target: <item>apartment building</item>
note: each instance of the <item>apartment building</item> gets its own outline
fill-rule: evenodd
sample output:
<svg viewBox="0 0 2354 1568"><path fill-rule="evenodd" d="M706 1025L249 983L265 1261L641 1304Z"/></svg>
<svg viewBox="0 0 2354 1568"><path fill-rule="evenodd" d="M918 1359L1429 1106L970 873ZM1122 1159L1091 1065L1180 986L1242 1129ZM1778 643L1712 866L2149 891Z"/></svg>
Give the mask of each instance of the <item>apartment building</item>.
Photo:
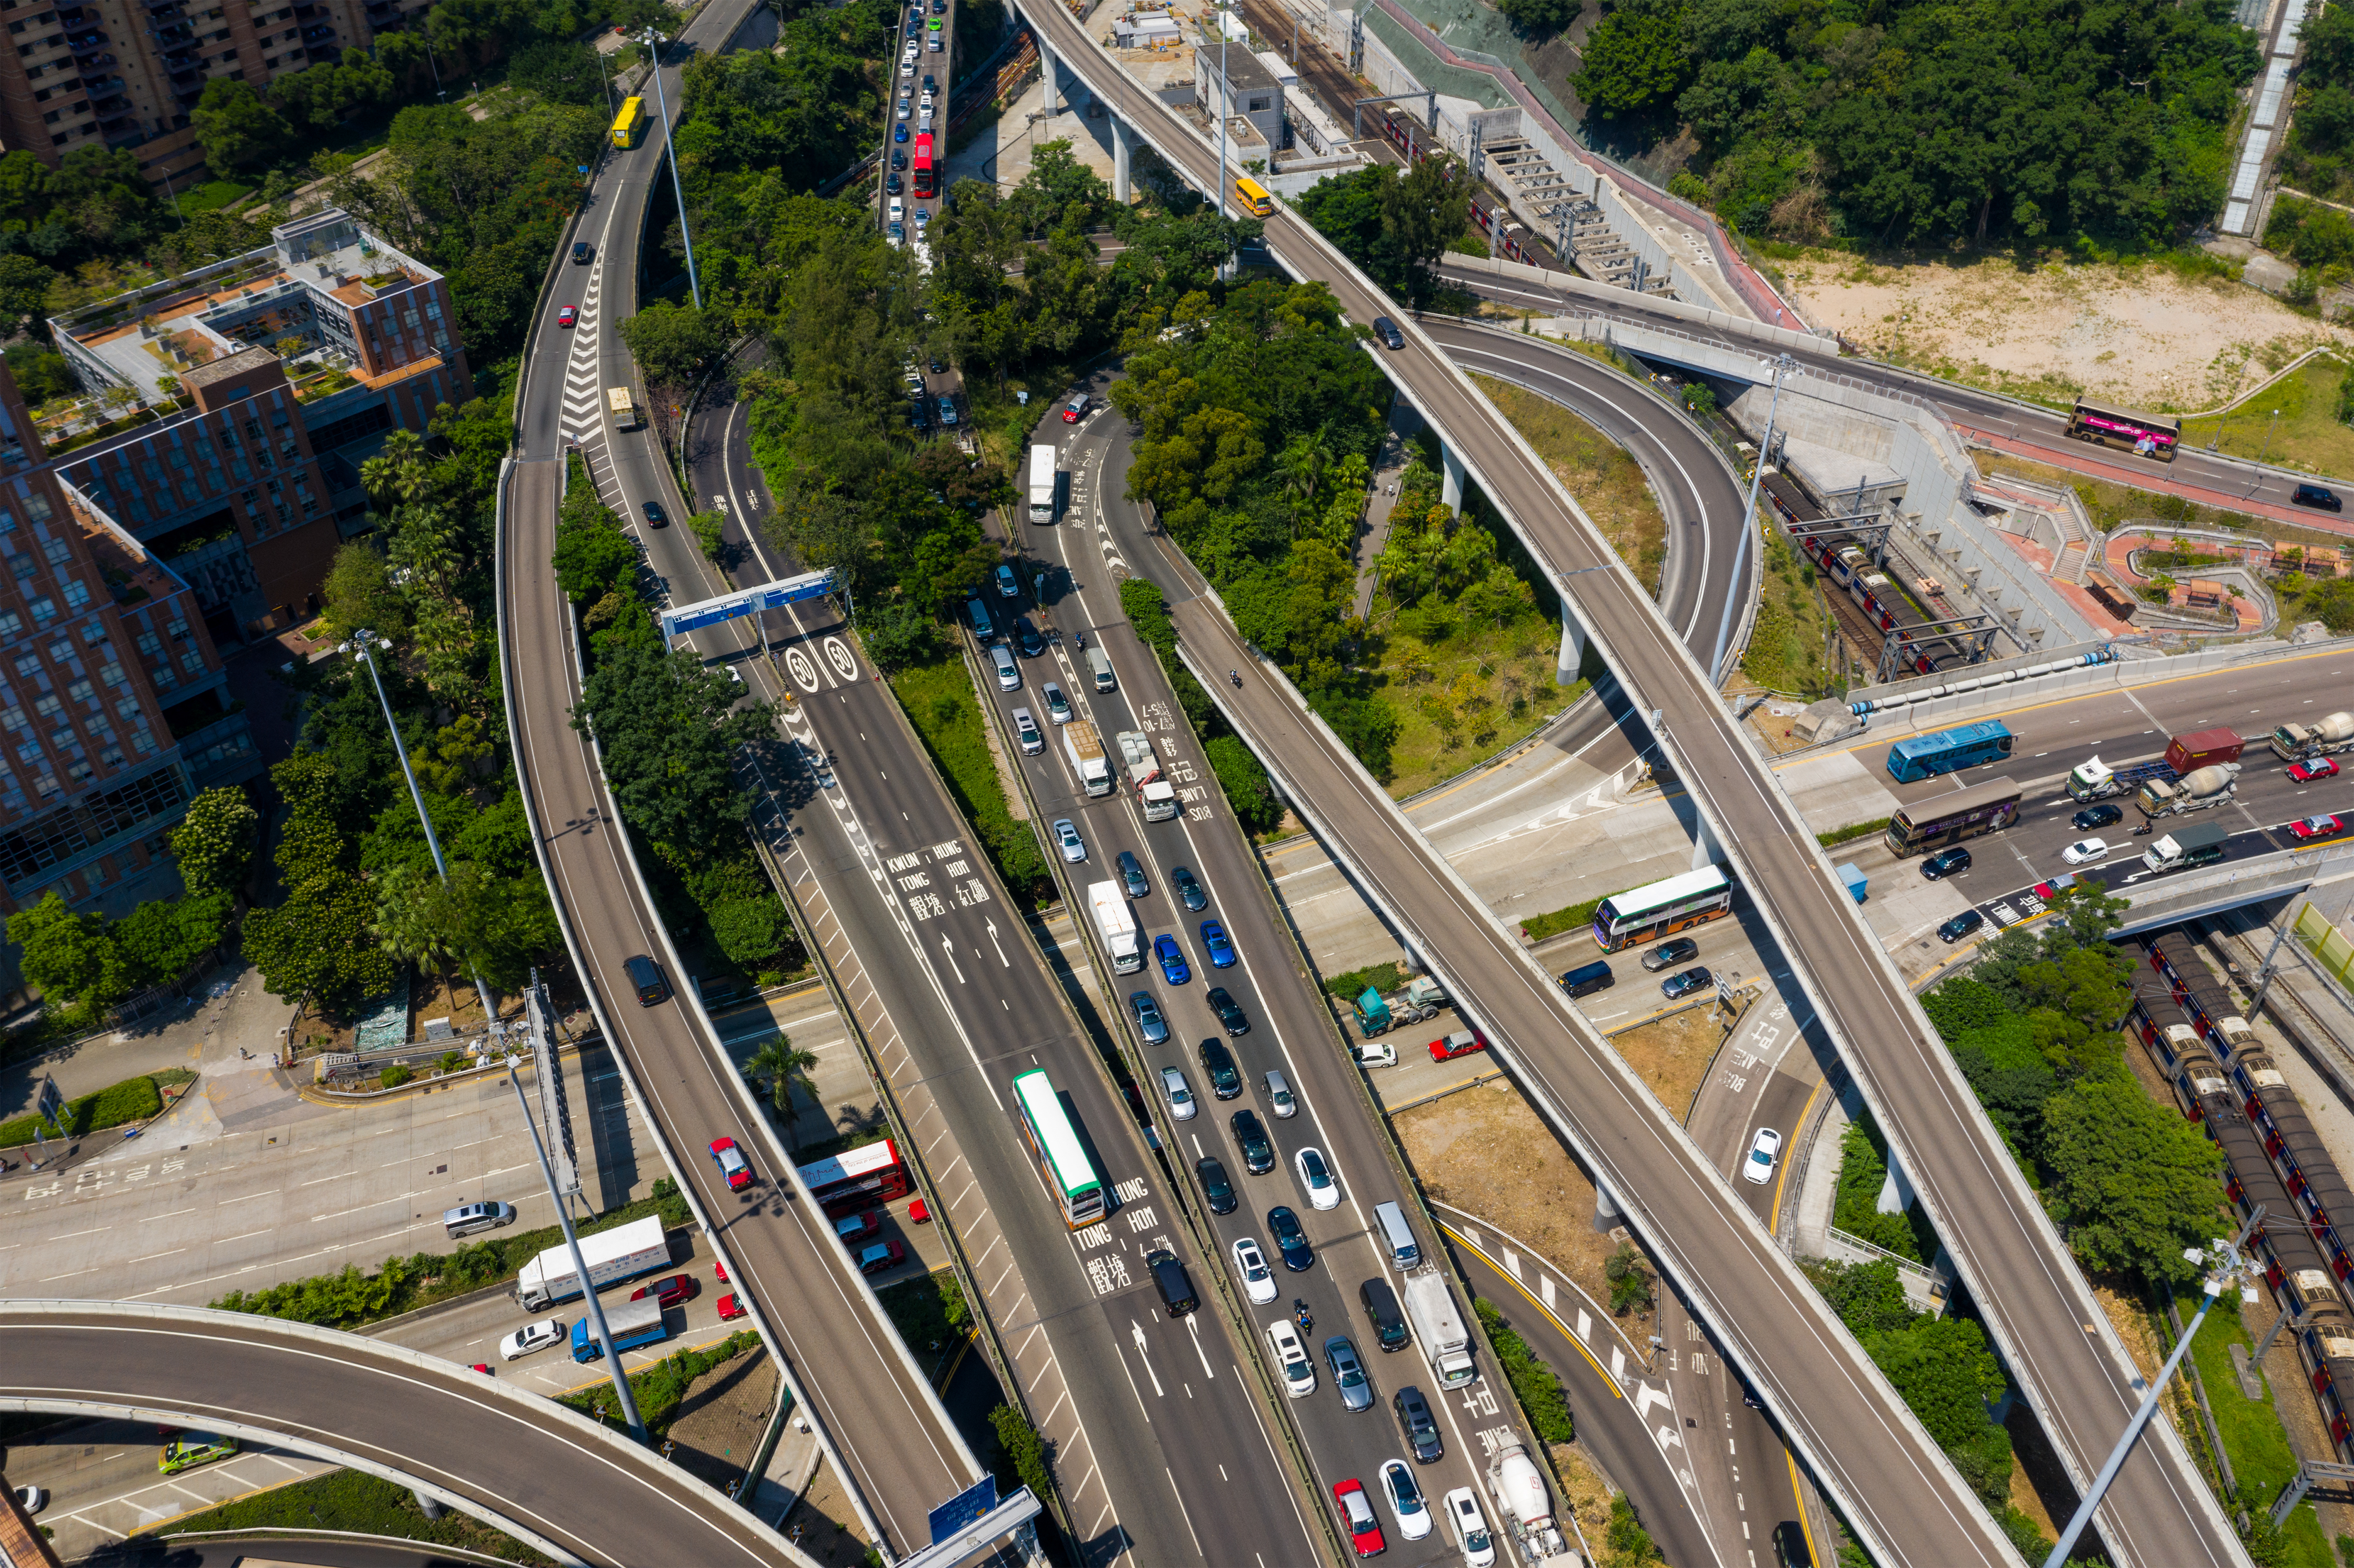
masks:
<svg viewBox="0 0 2354 1568"><path fill-rule="evenodd" d="M86 388L122 386L147 402L177 396L188 406L168 417L59 452L53 466L69 490L191 584L213 643L233 647L309 617L337 546L369 527L358 467L396 427L426 433L434 408L471 396L471 376L444 280L332 207L273 229L271 246L51 321L53 338Z"/></svg>
<svg viewBox="0 0 2354 1568"><path fill-rule="evenodd" d="M0 152L27 149L53 165L67 153L91 144L134 149L151 183L201 181L204 158L191 130L190 113L210 79L226 76L261 87L277 77L373 44L372 16L389 23L399 16L396 0L0 0L0 20L8 47L0 48Z"/></svg>

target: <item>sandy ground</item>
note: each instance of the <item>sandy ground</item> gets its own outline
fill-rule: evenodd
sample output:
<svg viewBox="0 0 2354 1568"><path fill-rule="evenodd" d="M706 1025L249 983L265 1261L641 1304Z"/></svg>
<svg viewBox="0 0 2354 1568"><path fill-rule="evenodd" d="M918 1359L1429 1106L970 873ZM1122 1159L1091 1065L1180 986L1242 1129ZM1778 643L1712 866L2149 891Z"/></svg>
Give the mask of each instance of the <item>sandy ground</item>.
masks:
<svg viewBox="0 0 2354 1568"><path fill-rule="evenodd" d="M1725 1037L1725 1014L1722 1007L1712 1004L1688 1008L1654 1022L1610 1035L1611 1044L1636 1071L1674 1120L1683 1124L1716 1051Z"/></svg>
<svg viewBox="0 0 2354 1568"><path fill-rule="evenodd" d="M863 1568L869 1560L865 1535L846 1492L830 1461L822 1465L808 1491L789 1513L783 1528L789 1540L826 1568Z"/></svg>
<svg viewBox="0 0 2354 1568"><path fill-rule="evenodd" d="M723 1491L741 1477L763 1433L781 1381L763 1352L737 1356L701 1377L690 1389L669 1429L670 1440L676 1445L672 1459L704 1481Z"/></svg>
<svg viewBox="0 0 2354 1568"><path fill-rule="evenodd" d="M2354 342L2354 334L2303 316L2252 287L2222 280L2187 281L2157 265L2054 264L2024 270L2008 260L1882 267L1836 253L1812 252L1786 267L1787 288L1810 323L1839 333L1863 352L1986 387L2051 399L2079 393L2153 408L2188 412L2220 407L2310 346Z"/></svg>

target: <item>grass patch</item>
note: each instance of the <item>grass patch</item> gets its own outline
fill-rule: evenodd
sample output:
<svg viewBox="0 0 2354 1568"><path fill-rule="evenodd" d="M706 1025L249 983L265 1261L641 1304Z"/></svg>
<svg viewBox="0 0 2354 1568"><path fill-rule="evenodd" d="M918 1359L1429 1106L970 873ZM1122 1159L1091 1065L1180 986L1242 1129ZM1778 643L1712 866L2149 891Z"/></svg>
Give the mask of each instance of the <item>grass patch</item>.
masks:
<svg viewBox="0 0 2354 1568"><path fill-rule="evenodd" d="M190 217L219 209L241 201L252 195L255 187L231 181L213 180L178 196L178 206L182 215Z"/></svg>
<svg viewBox="0 0 2354 1568"><path fill-rule="evenodd" d="M1631 567L1648 591L1657 595L1666 559L1667 522L1638 463L1623 447L1567 409L1538 395L1476 374L1471 379L1528 441L1584 508L1620 557Z"/></svg>
<svg viewBox="0 0 2354 1568"><path fill-rule="evenodd" d="M1403 965L1394 960L1363 968L1326 978L1323 983L1328 993L1342 1001L1353 1001L1370 987L1377 989L1385 994L1405 986L1407 979Z"/></svg>
<svg viewBox="0 0 2354 1568"><path fill-rule="evenodd" d="M1474 1306L1500 1363L1535 1434L1546 1443L1567 1443L1575 1439L1574 1421L1560 1383L1551 1368L1540 1360L1494 1305L1484 1299L1477 1299Z"/></svg>
<svg viewBox="0 0 2354 1568"><path fill-rule="evenodd" d="M650 1441L663 1440L689 1389L699 1377L748 1351L760 1350L759 1337L750 1330L738 1330L727 1339L705 1348L684 1350L664 1358L659 1362L630 1375L631 1389ZM561 1402L580 1413L599 1420L616 1433L626 1433L608 1385L601 1384L562 1396Z"/></svg>
<svg viewBox="0 0 2354 1568"><path fill-rule="evenodd" d="M123 1081L67 1103L60 1117L64 1138L72 1139L152 1118L162 1109L162 1095L154 1076L144 1075ZM58 1134L38 1115L30 1113L0 1122L0 1149L33 1144L37 1129L47 1129L53 1138Z"/></svg>
<svg viewBox="0 0 2354 1568"><path fill-rule="evenodd" d="M1811 701L1829 695L1843 695L1850 683L1830 662L1829 630L1836 623L1826 603L1816 568L1775 528L1762 529L1763 575L1759 605L1747 647L1741 652L1740 666L1749 679L1764 689Z"/></svg>
<svg viewBox="0 0 2354 1568"><path fill-rule="evenodd" d="M1600 905L1607 895L1604 895L1521 921L1522 930L1533 941L1542 941L1551 937L1582 927L1590 927Z"/></svg>
<svg viewBox="0 0 2354 1568"><path fill-rule="evenodd" d="M2272 1398L2250 1400L2242 1392L2231 1360L2233 1344L2253 1349L2251 1338L2228 1293L2201 1326L2190 1348L2223 1446L2231 1462L2243 1501L2268 1505L2296 1471L2298 1463ZM2284 1522L2279 1537L2286 1551L2280 1560L2283 1568L2339 1568L2311 1505L2296 1508ZM2180 1381L2183 1406L2196 1431L2196 1418L2186 1378ZM2185 1297L2177 1303L2187 1325L2195 1302ZM2306 1399L2306 1390L2291 1385L2285 1392L2290 1398ZM2266 1379L2268 1395L2281 1393ZM2190 1446L2203 1448L2200 1432ZM2269 1319L2271 1305L2260 1308Z"/></svg>
<svg viewBox="0 0 2354 1568"><path fill-rule="evenodd" d="M408 1489L357 1471L336 1470L246 1497L173 1521L166 1536L237 1530L334 1530L416 1541L464 1549L525 1564L550 1564L552 1561L519 1542L454 1510L445 1510L440 1520L427 1520Z"/></svg>
<svg viewBox="0 0 2354 1568"><path fill-rule="evenodd" d="M1013 817L1002 776L992 757L970 681L961 658L953 654L935 663L907 668L891 676L891 685L930 755L960 813L974 828L1005 886L1017 898L1034 902L1052 888L1043 853L1032 827Z"/></svg>
<svg viewBox="0 0 2354 1568"><path fill-rule="evenodd" d="M1838 1229L1915 1263L1925 1263L1936 1245L1926 1221L1914 1208L1902 1214L1879 1213L1875 1205L1887 1176L1884 1143L1866 1122L1850 1122L1841 1133L1842 1159L1836 1188L1832 1224Z"/></svg>
<svg viewBox="0 0 2354 1568"><path fill-rule="evenodd" d="M906 1279L878 1290L877 1297L907 1348L917 1356L938 1357L949 1353L972 1330L971 1317L954 1270L943 1269L936 1273Z"/></svg>
<svg viewBox="0 0 2354 1568"><path fill-rule="evenodd" d="M350 1264L338 1273L288 1281L253 1292L233 1291L207 1304L215 1309L248 1312L347 1330L514 1277L525 1262L563 1241L561 1228L551 1225L484 1240L446 1255L420 1252L405 1258L391 1256L373 1274ZM666 1230L683 1229L692 1222L689 1209L673 1184L666 1178L656 1181L651 1195L575 1227L583 1238L649 1215L660 1215Z"/></svg>
<svg viewBox="0 0 2354 1568"><path fill-rule="evenodd" d="M1399 800L1478 765L1524 739L1533 727L1585 693L1587 682L1556 688L1557 633L1550 620L1531 620L1500 629L1463 623L1446 611L1419 607L1400 614L1389 609L1384 596L1375 611L1385 622L1381 629L1383 696L1397 715L1399 726L1390 749L1391 772L1384 788ZM1586 659L1598 668L1599 651L1589 647Z"/></svg>
<svg viewBox="0 0 2354 1568"><path fill-rule="evenodd" d="M1821 847L1828 849L1883 832L1892 821L1884 818L1859 823L1816 834L1818 842Z"/></svg>
<svg viewBox="0 0 2354 1568"><path fill-rule="evenodd" d="M2221 451L2322 474L2354 476L2354 428L2339 422L2337 414L2341 387L2349 371L2347 364L2327 355L2316 357L2225 414L2184 420L2181 440L2186 447L2205 449L2212 440Z"/></svg>

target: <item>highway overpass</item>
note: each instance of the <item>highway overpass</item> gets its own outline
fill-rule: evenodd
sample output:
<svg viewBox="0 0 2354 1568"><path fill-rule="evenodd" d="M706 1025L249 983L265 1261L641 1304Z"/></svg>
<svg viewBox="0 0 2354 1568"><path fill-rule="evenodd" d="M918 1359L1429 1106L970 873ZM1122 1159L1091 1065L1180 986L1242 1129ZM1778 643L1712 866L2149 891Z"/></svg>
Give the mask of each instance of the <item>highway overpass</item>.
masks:
<svg viewBox="0 0 2354 1568"><path fill-rule="evenodd" d="M1959 1266L2009 1367L2080 1485L2096 1470L2138 1400L2137 1374L2057 1234L1780 787L1732 720L1712 682L1546 468L1415 323L1401 351L1378 353L1388 372L1549 574L1677 765L1708 830L1793 965ZM2010 1563L2011 1549L1954 1469L1797 1272L1619 1061L1273 672L1258 668L1211 600L1174 607L1190 658L1328 843L1485 1023L1646 1235L1883 1563ZM2125 1563L2238 1563L2246 1557L2178 1439L2161 1425L2127 1463L2098 1519L2108 1547ZM1023 7L1050 57L1062 58L1113 116L1120 157L1140 135L1198 188L1218 194L1226 183L1203 139L1109 60L1058 5ZM1398 309L1308 226L1280 208L1266 222L1270 252L1293 275L1325 280L1356 322ZM1255 676L1236 694L1223 674L1247 663Z"/></svg>

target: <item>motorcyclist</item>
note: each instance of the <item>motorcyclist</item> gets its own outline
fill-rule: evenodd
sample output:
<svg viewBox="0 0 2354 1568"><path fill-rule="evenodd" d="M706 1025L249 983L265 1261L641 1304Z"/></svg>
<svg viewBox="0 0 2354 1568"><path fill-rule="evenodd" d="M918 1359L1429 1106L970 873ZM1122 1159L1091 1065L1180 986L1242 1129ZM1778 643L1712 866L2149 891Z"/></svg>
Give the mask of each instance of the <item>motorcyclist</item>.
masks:
<svg viewBox="0 0 2354 1568"><path fill-rule="evenodd" d="M1304 1299L1295 1298L1293 1316L1302 1333L1310 1331L1312 1328L1312 1316Z"/></svg>
<svg viewBox="0 0 2354 1568"><path fill-rule="evenodd" d="M1238 689L1243 685L1238 670L1230 670L1230 681Z"/></svg>

